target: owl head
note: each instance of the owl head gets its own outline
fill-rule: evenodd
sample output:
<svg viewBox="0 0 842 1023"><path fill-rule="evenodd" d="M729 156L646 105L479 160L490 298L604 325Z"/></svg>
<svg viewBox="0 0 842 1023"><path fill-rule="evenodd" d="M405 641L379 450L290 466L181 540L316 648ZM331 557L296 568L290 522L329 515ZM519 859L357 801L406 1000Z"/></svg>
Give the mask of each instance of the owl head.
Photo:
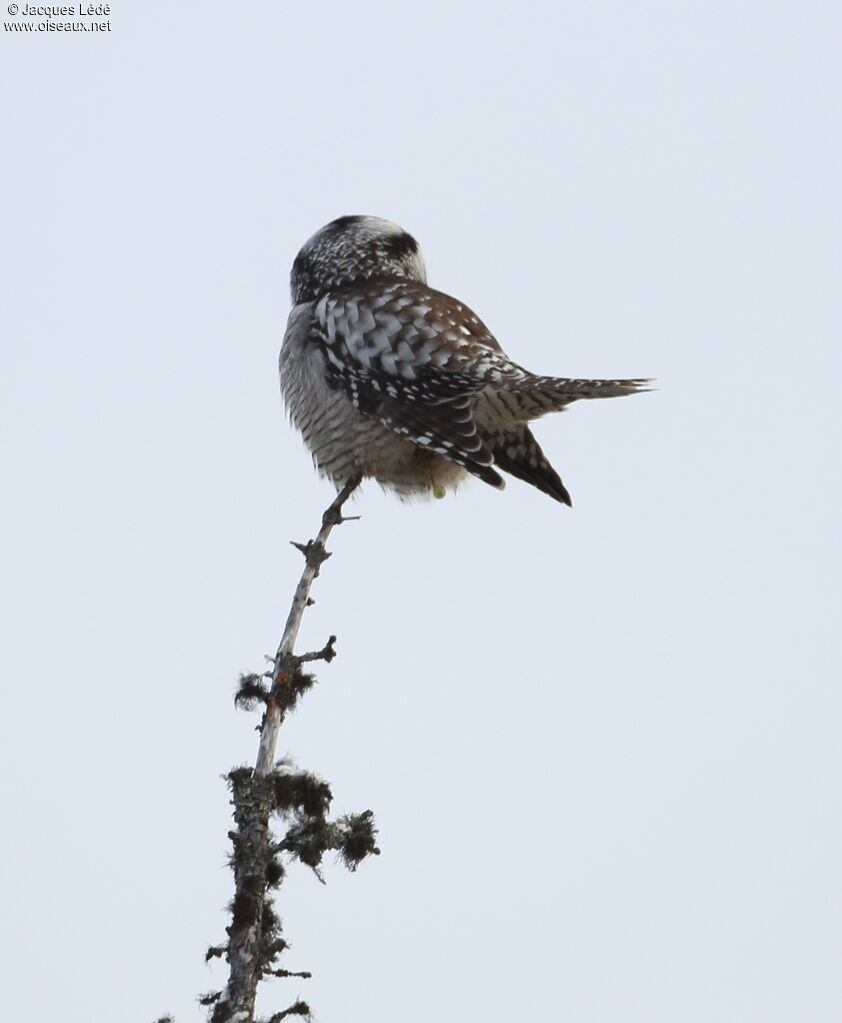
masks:
<svg viewBox="0 0 842 1023"><path fill-rule="evenodd" d="M294 304L314 301L326 292L358 281L385 276L394 276L425 283L426 277L424 262L419 245L413 237L394 223L377 217L354 215L340 217L322 228L307 241L296 257L291 274L292 300Z"/></svg>

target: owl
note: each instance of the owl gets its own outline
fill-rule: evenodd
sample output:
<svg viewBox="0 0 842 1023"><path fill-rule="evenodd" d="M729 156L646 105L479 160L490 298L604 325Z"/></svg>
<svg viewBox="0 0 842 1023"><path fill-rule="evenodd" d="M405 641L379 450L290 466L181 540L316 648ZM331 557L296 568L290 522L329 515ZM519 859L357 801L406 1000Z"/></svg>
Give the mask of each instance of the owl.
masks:
<svg viewBox="0 0 842 1023"><path fill-rule="evenodd" d="M648 379L596 380L534 375L510 359L489 329L466 304L427 285L424 261L417 240L394 223L372 216L345 216L331 222L308 240L295 259L291 275L292 307L280 355L281 391L292 421L301 433L319 471L339 487L355 477L371 478L402 497L443 496L470 476L503 490L502 471L530 483L557 501L571 505L570 495L530 430L530 422L580 399L624 396L647 390Z"/></svg>

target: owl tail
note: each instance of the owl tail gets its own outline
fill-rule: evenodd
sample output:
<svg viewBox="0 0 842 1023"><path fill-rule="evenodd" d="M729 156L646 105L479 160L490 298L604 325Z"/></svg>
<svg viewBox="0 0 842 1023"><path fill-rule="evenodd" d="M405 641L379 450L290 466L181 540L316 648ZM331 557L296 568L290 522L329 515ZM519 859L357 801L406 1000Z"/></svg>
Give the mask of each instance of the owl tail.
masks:
<svg viewBox="0 0 842 1023"><path fill-rule="evenodd" d="M518 415L528 420L536 419L550 412L559 411L576 400L617 397L652 391L650 379L627 379L623 380L558 378L526 375L523 379L506 386L506 393L516 398Z"/></svg>

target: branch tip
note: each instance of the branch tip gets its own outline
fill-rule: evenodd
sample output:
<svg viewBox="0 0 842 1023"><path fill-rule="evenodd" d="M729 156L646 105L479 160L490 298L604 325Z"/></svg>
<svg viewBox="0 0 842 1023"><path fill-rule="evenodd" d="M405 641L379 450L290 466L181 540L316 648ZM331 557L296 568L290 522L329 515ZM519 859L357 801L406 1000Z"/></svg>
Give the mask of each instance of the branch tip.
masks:
<svg viewBox="0 0 842 1023"><path fill-rule="evenodd" d="M309 1006L306 1002L299 1000L291 1007L281 1012L273 1014L265 1023L281 1023L282 1020L293 1015L298 1015L310 1020L311 1018L311 1010Z"/></svg>

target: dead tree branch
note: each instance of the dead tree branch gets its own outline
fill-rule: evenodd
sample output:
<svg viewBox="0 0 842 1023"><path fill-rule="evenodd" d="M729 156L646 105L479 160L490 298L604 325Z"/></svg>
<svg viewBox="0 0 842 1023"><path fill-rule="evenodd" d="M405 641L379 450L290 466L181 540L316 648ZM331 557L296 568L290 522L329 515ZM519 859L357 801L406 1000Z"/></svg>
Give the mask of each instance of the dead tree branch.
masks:
<svg viewBox="0 0 842 1023"><path fill-rule="evenodd" d="M313 583L329 554L324 547L333 527L345 521L341 509L360 482L358 477L345 484L325 513L316 539L296 546L304 555L306 564L297 587L271 672L241 676L235 703L245 709L264 704L259 747L254 768L236 768L228 774L236 829L228 833L233 845L231 861L235 882L227 944L209 948L206 958L225 957L229 965L228 983L222 992L211 992L199 1000L212 1007L210 1023L253 1023L258 983L267 976L309 978L309 972L285 970L276 965L278 956L288 947L272 903L271 891L281 886L285 873L282 856L300 860L321 878L320 866L324 853L333 849L352 871L366 856L379 853L375 843L376 831L371 811L345 816L334 822L326 818L333 796L327 783L312 773L296 770L287 762L276 763L278 735L284 719L315 680L300 669L303 663L319 660L331 661L335 655L333 635L322 650L295 656L294 647ZM273 1022L296 1015L310 1018L309 1006L299 999L288 1009L271 1016ZM270 825L273 813L290 822L284 837L276 840Z"/></svg>

